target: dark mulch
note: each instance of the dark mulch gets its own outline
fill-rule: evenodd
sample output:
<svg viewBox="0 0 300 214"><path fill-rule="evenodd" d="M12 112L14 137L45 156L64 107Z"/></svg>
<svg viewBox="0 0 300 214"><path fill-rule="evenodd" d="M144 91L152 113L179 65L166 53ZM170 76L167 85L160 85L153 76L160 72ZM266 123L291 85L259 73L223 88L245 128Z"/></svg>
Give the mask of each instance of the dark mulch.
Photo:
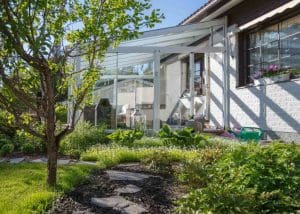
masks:
<svg viewBox="0 0 300 214"><path fill-rule="evenodd" d="M129 184L133 184L143 189L140 192L132 194L120 194L127 199L140 205L141 205L149 211L148 213L155 214L159 214L172 213L174 206L173 202L184 194L183 188L178 185L173 177L169 175L158 175L139 182L135 181L110 181L107 174L102 170L95 170L89 177L88 179L76 187L75 189L56 201L53 207L49 212L50 213L60 214L77 213L96 213L115 214L120 212L111 209L101 208L95 206L90 203L92 197L107 197L117 195L114 191L116 188L123 187ZM144 166L140 165L136 165L127 167L129 166L113 167L114 170L137 172L141 172L150 174Z"/></svg>

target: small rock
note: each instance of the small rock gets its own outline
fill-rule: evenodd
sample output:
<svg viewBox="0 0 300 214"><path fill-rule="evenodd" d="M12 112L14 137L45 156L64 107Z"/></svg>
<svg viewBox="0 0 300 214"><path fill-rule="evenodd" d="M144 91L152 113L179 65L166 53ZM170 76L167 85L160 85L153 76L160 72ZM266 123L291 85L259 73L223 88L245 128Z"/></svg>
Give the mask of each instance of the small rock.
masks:
<svg viewBox="0 0 300 214"><path fill-rule="evenodd" d="M14 159L10 159L9 162L15 164L20 163L26 159L24 158L12 158Z"/></svg>
<svg viewBox="0 0 300 214"><path fill-rule="evenodd" d="M109 175L109 179L112 180L119 180L136 181L140 181L146 179L150 177L151 176L146 174L140 173L127 172L121 171L112 170L108 170L105 172Z"/></svg>
<svg viewBox="0 0 300 214"><path fill-rule="evenodd" d="M138 187L134 185L130 184L122 188L117 188L115 191L119 193L129 194L136 193L142 190L141 189L141 188Z"/></svg>

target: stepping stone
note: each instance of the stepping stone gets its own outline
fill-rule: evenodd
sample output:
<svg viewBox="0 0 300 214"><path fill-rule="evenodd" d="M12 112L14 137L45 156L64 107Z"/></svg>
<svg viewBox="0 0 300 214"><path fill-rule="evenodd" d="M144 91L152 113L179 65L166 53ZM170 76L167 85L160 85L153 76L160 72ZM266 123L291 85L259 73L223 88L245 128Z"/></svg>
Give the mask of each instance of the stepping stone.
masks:
<svg viewBox="0 0 300 214"><path fill-rule="evenodd" d="M76 164L89 165L97 165L97 163L96 162L84 161L80 161L76 162Z"/></svg>
<svg viewBox="0 0 300 214"><path fill-rule="evenodd" d="M15 164L17 164L22 162L26 159L24 158L12 158L14 159L10 159L9 162Z"/></svg>
<svg viewBox="0 0 300 214"><path fill-rule="evenodd" d="M97 206L105 208L112 208L115 210L121 211L121 213L128 214L139 214L147 211L146 209L139 205L127 200L124 198L120 196L111 196L113 197L103 198L93 198L91 199L91 203Z"/></svg>
<svg viewBox="0 0 300 214"><path fill-rule="evenodd" d="M0 163L4 163L8 161L8 159L6 158L1 158L0 161Z"/></svg>
<svg viewBox="0 0 300 214"><path fill-rule="evenodd" d="M29 162L34 163L45 163L48 162L44 160L46 159L40 158L38 159L32 160Z"/></svg>
<svg viewBox="0 0 300 214"><path fill-rule="evenodd" d="M134 204L131 205L123 209L122 212L126 213L127 214L139 214L147 212L147 211L144 207Z"/></svg>
<svg viewBox="0 0 300 214"><path fill-rule="evenodd" d="M57 162L58 165L65 165L70 163L70 160L59 159Z"/></svg>
<svg viewBox="0 0 300 214"><path fill-rule="evenodd" d="M124 164L119 164L115 167L126 167L124 168L128 167L131 167L138 166L141 164L139 163L128 163Z"/></svg>
<svg viewBox="0 0 300 214"><path fill-rule="evenodd" d="M140 173L127 172L121 171L112 170L108 170L105 172L109 175L109 179L111 180L120 181L120 180L127 181L141 181L150 177L151 176L146 174Z"/></svg>
<svg viewBox="0 0 300 214"><path fill-rule="evenodd" d="M115 192L127 194L131 194L136 193L142 190L140 189L142 188L140 188L135 185L130 184L128 185L124 186L126 187L118 188L116 189Z"/></svg>

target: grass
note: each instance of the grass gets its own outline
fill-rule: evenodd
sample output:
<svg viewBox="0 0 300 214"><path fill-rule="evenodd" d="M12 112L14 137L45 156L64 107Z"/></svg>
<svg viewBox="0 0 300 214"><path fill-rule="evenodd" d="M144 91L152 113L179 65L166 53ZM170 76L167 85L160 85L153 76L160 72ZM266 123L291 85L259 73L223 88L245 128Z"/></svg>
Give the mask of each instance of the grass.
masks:
<svg viewBox="0 0 300 214"><path fill-rule="evenodd" d="M18 164L14 165L10 164L0 164L0 214L15 214L23 213L21 214L34 213L43 213L51 203L54 200L63 193L71 189L76 184L84 180L94 167L90 166L76 165L60 166L58 170L58 185L56 189L46 187L46 164L33 164L27 163L25 164Z"/></svg>
<svg viewBox="0 0 300 214"><path fill-rule="evenodd" d="M90 149L81 155L81 159L85 161L97 161L100 167L103 168L110 167L117 164L121 163L132 162L138 162L150 157L164 153L168 155L170 160L175 161L181 161L189 159L196 157L199 151L194 149L192 150L175 148L161 147L151 148L153 147L147 148L131 148L119 146L101 146L95 147Z"/></svg>

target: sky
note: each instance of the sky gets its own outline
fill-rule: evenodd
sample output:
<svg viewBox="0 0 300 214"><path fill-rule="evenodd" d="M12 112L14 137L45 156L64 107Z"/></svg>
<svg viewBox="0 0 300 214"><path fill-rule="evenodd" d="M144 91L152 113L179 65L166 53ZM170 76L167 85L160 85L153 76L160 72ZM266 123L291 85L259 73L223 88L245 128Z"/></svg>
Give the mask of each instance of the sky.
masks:
<svg viewBox="0 0 300 214"><path fill-rule="evenodd" d="M206 0L151 0L152 6L153 8L157 8L161 9L161 12L164 13L166 19L162 20L162 23L156 25L155 29L160 28L175 26L181 22L183 20L190 15L208 1Z"/></svg>

